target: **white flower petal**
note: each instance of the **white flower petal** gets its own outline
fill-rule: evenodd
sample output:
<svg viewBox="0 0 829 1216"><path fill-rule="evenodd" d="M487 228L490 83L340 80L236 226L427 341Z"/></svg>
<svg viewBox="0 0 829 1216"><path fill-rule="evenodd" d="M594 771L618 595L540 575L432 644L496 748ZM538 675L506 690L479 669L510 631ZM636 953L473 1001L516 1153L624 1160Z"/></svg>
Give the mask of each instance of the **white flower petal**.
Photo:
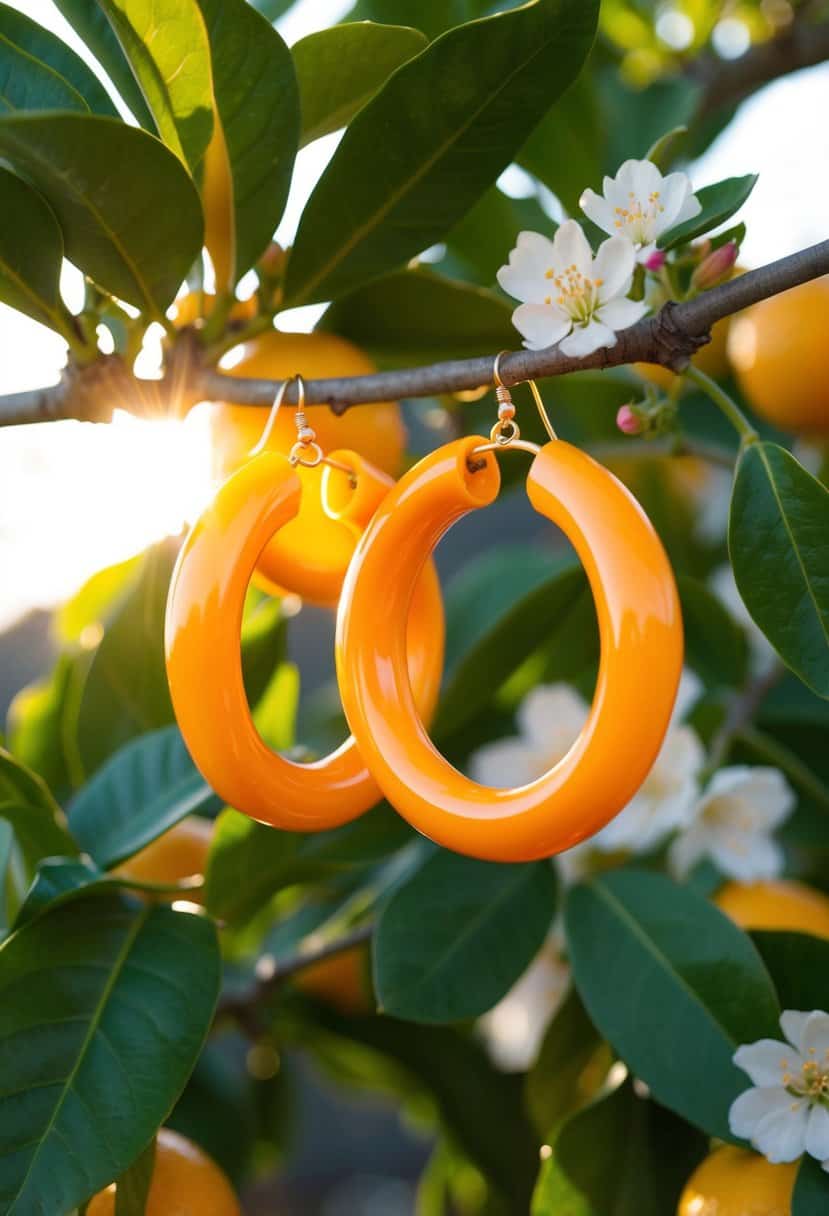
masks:
<svg viewBox="0 0 829 1216"><path fill-rule="evenodd" d="M674 222L676 224L682 223L699 215L702 210L702 206L697 197L693 193L689 193L686 197Z"/></svg>
<svg viewBox="0 0 829 1216"><path fill-rule="evenodd" d="M652 241L639 247L636 253L636 262L643 265L648 261L652 254L656 251L657 245L656 241Z"/></svg>
<svg viewBox="0 0 829 1216"><path fill-rule="evenodd" d="M638 321L648 312L648 305L643 301L635 301L628 299L615 299L602 304L595 313L597 319L615 331L624 330Z"/></svg>
<svg viewBox="0 0 829 1216"><path fill-rule="evenodd" d="M817 1057L822 1067L826 1067L829 1062L829 1013L817 1010L810 1013L802 1031L802 1054L810 1059ZM829 1149L825 1155L829 1157Z"/></svg>
<svg viewBox="0 0 829 1216"><path fill-rule="evenodd" d="M579 201L579 205L584 214L603 231L613 236L616 230L616 216L611 202L591 189L586 189L582 194Z"/></svg>
<svg viewBox="0 0 829 1216"><path fill-rule="evenodd" d="M799 1101L782 1091L786 1101L784 1105L781 1100L780 1108L765 1116L756 1126L751 1138L752 1144L773 1164L787 1163L795 1160L804 1154L809 1111L809 1104L803 1100Z"/></svg>
<svg viewBox="0 0 829 1216"><path fill-rule="evenodd" d="M602 243L597 252L593 267L593 277L603 280L599 292L600 302L608 301L615 296L627 294L635 267L635 253L629 240L622 236L613 235Z"/></svg>
<svg viewBox="0 0 829 1216"><path fill-rule="evenodd" d="M570 970L552 939L544 947L510 991L478 1022L478 1027L483 1034L490 1054L497 1065L504 1071L526 1071L535 1061L547 1025L565 997L570 981Z"/></svg>
<svg viewBox="0 0 829 1216"><path fill-rule="evenodd" d="M666 231L679 222L679 217L686 202L692 195L692 185L687 174L680 172L675 172L666 176L663 180L660 192L660 202L663 208L661 215L659 227L660 232Z"/></svg>
<svg viewBox="0 0 829 1216"><path fill-rule="evenodd" d="M750 802L754 814L766 829L774 829L785 821L793 811L796 804L796 797L782 773L778 769L764 767L750 769L748 777L741 791L743 797Z"/></svg>
<svg viewBox="0 0 829 1216"><path fill-rule="evenodd" d="M799 1069L800 1064L799 1055L786 1043L769 1039L763 1039L754 1043L740 1046L735 1053L733 1058L735 1065L747 1074L754 1085L762 1087L777 1086L782 1087L782 1079L785 1072Z"/></svg>
<svg viewBox="0 0 829 1216"><path fill-rule="evenodd" d="M829 1112L824 1106L816 1105L811 1110L808 1117L805 1140L806 1152L821 1162L829 1157Z"/></svg>
<svg viewBox="0 0 829 1216"><path fill-rule="evenodd" d="M803 1034L811 1016L810 1012L787 1010L782 1013L780 1020L780 1025L787 1039L797 1050L801 1055L803 1051Z"/></svg>
<svg viewBox="0 0 829 1216"><path fill-rule="evenodd" d="M735 832L728 835L718 831L712 834L709 853L724 875L746 882L777 877L783 872L785 858L781 847L768 836L739 835Z"/></svg>
<svg viewBox="0 0 829 1216"><path fill-rule="evenodd" d="M574 220L566 220L558 229L554 237L555 265L562 270L574 265L579 272L588 277L592 276L592 250L580 224Z"/></svg>
<svg viewBox="0 0 829 1216"><path fill-rule="evenodd" d="M571 330L572 323L569 317L559 308L542 304L525 303L518 306L512 314L512 323L525 340L525 346L533 350L539 350L555 344Z"/></svg>
<svg viewBox="0 0 829 1216"><path fill-rule="evenodd" d="M515 248L510 252L508 264L499 268L496 277L501 288L515 298L525 303L542 303L549 294L549 281L545 276L554 259L554 242L541 234L523 230L518 236Z"/></svg>
<svg viewBox="0 0 829 1216"><path fill-rule="evenodd" d="M469 769L472 779L485 786L504 788L529 784L544 772L547 766L544 758L525 742L519 739L503 739L483 746L473 753L469 760Z"/></svg>
<svg viewBox="0 0 829 1216"><path fill-rule="evenodd" d="M697 862L705 856L708 850L708 836L701 824L696 823L683 833L671 844L668 855L669 866L671 871L678 879L685 879Z"/></svg>
<svg viewBox="0 0 829 1216"><path fill-rule="evenodd" d="M542 751L552 746L557 750L563 747L562 755L566 752L578 736L588 718L589 706L573 688L563 682L552 685L540 685L531 690L521 703L517 715L517 721L521 732L537 750Z"/></svg>
<svg viewBox="0 0 829 1216"><path fill-rule="evenodd" d="M582 357L588 355L601 348L614 346L617 340L614 331L607 326L596 320L591 320L588 325L574 329L571 335L563 340L560 344L560 348L563 353L572 357Z"/></svg>
<svg viewBox="0 0 829 1216"><path fill-rule="evenodd" d="M750 1141L758 1124L769 1115L789 1108L792 1099L780 1085L768 1087L754 1087L743 1092L732 1104L729 1111L729 1127L733 1135Z"/></svg>
<svg viewBox="0 0 829 1216"><path fill-rule="evenodd" d="M629 159L622 164L617 172L615 182L617 191L622 193L626 200L632 191L638 198L647 197L652 191L661 189L662 181L662 176L655 164L648 160Z"/></svg>

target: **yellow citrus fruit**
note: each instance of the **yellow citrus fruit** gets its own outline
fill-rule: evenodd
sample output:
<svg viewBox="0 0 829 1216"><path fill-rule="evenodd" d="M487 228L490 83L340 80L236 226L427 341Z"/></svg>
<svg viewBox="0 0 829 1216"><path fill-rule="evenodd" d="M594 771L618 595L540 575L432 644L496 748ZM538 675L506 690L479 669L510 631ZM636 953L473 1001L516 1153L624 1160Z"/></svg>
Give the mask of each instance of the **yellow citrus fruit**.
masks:
<svg viewBox="0 0 829 1216"><path fill-rule="evenodd" d="M799 1163L773 1165L756 1153L729 1146L714 1151L701 1164L690 1178L679 1201L677 1216L790 1216L792 1193Z"/></svg>
<svg viewBox="0 0 829 1216"><path fill-rule="evenodd" d="M829 939L829 897L799 882L778 880L747 883L729 882L718 891L714 900L718 907L737 924L746 929L793 931L808 933Z"/></svg>
<svg viewBox="0 0 829 1216"><path fill-rule="evenodd" d="M210 293L189 292L175 300L172 306L172 320L174 325L180 329L195 322L202 316L209 316L213 309L216 297ZM235 301L230 312L230 319L240 321L253 319L257 311L257 302L255 295L243 300Z"/></svg>
<svg viewBox="0 0 829 1216"><path fill-rule="evenodd" d="M734 319L729 337L728 352L742 390L748 402L761 417L787 431L821 434L829 433L829 275L757 303Z"/></svg>
<svg viewBox="0 0 829 1216"><path fill-rule="evenodd" d="M373 1008L367 971L367 955L364 947L357 946L314 964L298 973L294 980L294 986L304 993L329 1004L344 1014L355 1014L371 1012Z"/></svg>
<svg viewBox="0 0 829 1216"><path fill-rule="evenodd" d="M146 1209L146 1216L242 1216L240 1207L227 1178L217 1165L195 1144L184 1137L163 1127L157 1137L154 1169ZM88 1216L115 1216L115 1184L94 1196L86 1210Z"/></svg>
<svg viewBox="0 0 829 1216"><path fill-rule="evenodd" d="M727 351L730 322L730 318L724 318L713 325L711 332L711 340L694 355L691 361L692 365L714 379L721 379L727 375L729 370L729 361ZM669 390L676 380L676 374L659 364L635 363L633 368L646 379L664 389Z"/></svg>
<svg viewBox="0 0 829 1216"><path fill-rule="evenodd" d="M202 194L204 217L204 244L213 266L217 291L227 291L233 288L235 273L235 223L232 182L224 132L218 114L214 113L214 130L205 155Z"/></svg>
<svg viewBox="0 0 829 1216"><path fill-rule="evenodd" d="M140 881L162 883L174 883L193 876L203 875L214 826L212 822L193 816L181 821L121 865L115 872ZM199 894L195 893L189 897L198 902Z"/></svg>
<svg viewBox="0 0 829 1216"><path fill-rule="evenodd" d="M321 332L307 334L270 331L242 347L242 358L230 370L231 374L256 378L283 379L298 373L307 379L370 374L377 368L362 351L341 337ZM398 404L388 402L350 409L343 416L337 416L326 406L311 406L306 411L307 420L324 452L339 449L353 449L378 468L394 476L400 471L405 449L406 434ZM269 413L269 407L250 407L219 403L212 410L214 448L218 477L227 476L242 464L261 435ZM280 411L268 445L270 449L287 453L297 438L293 408L287 407Z"/></svg>

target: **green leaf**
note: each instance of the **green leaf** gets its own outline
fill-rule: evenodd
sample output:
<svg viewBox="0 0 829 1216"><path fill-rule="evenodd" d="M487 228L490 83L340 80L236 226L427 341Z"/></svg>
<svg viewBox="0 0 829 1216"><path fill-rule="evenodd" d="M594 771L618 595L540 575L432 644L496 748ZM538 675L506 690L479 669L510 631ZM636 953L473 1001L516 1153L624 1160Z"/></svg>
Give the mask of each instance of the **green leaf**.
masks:
<svg viewBox="0 0 829 1216"><path fill-rule="evenodd" d="M412 26L424 32L431 41L450 28L478 18L493 7L489 0L358 0L345 16L344 21L353 22L366 20ZM504 9L511 6L503 3L497 6Z"/></svg>
<svg viewBox="0 0 829 1216"><path fill-rule="evenodd" d="M252 6L266 18L270 22L274 22L286 13L294 4L296 0L251 0Z"/></svg>
<svg viewBox="0 0 829 1216"><path fill-rule="evenodd" d="M721 602L702 582L681 574L677 580L681 603L687 662L710 687L725 685L741 687L746 677L748 650L745 633L736 623Z"/></svg>
<svg viewBox="0 0 829 1216"><path fill-rule="evenodd" d="M566 932L576 984L594 1023L636 1075L648 1084L655 1099L711 1135L731 1140L727 1110L744 1087L745 1078L731 1059L738 1045L776 1034L779 1008L771 979L749 938L704 898L658 874L619 869L573 889L565 907Z"/></svg>
<svg viewBox="0 0 829 1216"><path fill-rule="evenodd" d="M58 110L88 112L88 107L82 96L55 70L12 42L0 31L0 114L12 114L19 111Z"/></svg>
<svg viewBox="0 0 829 1216"><path fill-rule="evenodd" d="M244 0L199 0L207 28L211 51L216 119L221 125L227 148L235 232L235 276L236 280L256 261L271 239L281 217L288 194L299 134L299 96L291 53L275 29Z"/></svg>
<svg viewBox="0 0 829 1216"><path fill-rule="evenodd" d="M7 734L9 749L16 758L41 776L57 798L61 799L73 788L68 763L64 735L68 701L79 660L74 656L64 652L59 657L51 673L46 679L24 687L14 698L9 708L7 720ZM81 656L80 663L84 661L87 656Z"/></svg>
<svg viewBox="0 0 829 1216"><path fill-rule="evenodd" d="M380 911L373 949L374 985L382 1012L412 1021L434 1023L457 1021L475 1017L489 1010L521 976L544 942L555 913L556 885L554 872L548 861L528 865L486 863L440 850L398 888Z"/></svg>
<svg viewBox="0 0 829 1216"><path fill-rule="evenodd" d="M556 196L570 214L578 215L579 198L588 185L600 183L602 170L603 118L597 96L593 73L585 68L537 126L517 155L517 163L541 180ZM502 261L506 262L510 246L502 249Z"/></svg>
<svg viewBox="0 0 829 1216"><path fill-rule="evenodd" d="M412 839L413 832L398 815L386 806L380 806L341 828L318 833L290 833L261 825L234 811L225 811L218 820L208 863L205 903L212 914L232 924L246 923L274 894L288 886L334 875L357 866L367 866L385 858Z"/></svg>
<svg viewBox="0 0 829 1216"><path fill-rule="evenodd" d="M140 124L153 132L157 130L146 101L119 41L102 8L96 0L54 0L57 7L101 65L119 93Z"/></svg>
<svg viewBox="0 0 829 1216"><path fill-rule="evenodd" d="M199 166L211 135L213 122L210 53L205 26L196 0L98 0L123 48L165 144L193 171Z"/></svg>
<svg viewBox="0 0 829 1216"><path fill-rule="evenodd" d="M0 167L0 214L4 215L0 230L0 300L59 332L64 328L59 282L63 249L63 238L55 216L43 198L20 178Z"/></svg>
<svg viewBox="0 0 829 1216"><path fill-rule="evenodd" d="M305 209L287 272L286 303L293 305L338 297L398 266L445 235L510 162L533 127L577 75L593 38L598 6L595 0L539 0L516 10L453 29L399 69L353 120Z"/></svg>
<svg viewBox="0 0 829 1216"><path fill-rule="evenodd" d="M421 267L387 275L338 301L327 310L319 328L342 336L369 351L385 366L403 365L415 358L446 358L477 354L482 351L509 345L513 336L509 309L500 297L486 290L446 278Z"/></svg>
<svg viewBox="0 0 829 1216"><path fill-rule="evenodd" d="M70 827L81 848L102 868L110 868L124 861L187 816L221 805L191 760L177 726L170 726L135 739L113 755L73 799L69 814Z"/></svg>
<svg viewBox="0 0 829 1216"><path fill-rule="evenodd" d="M0 1207L9 1214L66 1212L112 1181L134 1161L169 1112L198 1055L210 1023L219 988L219 954L215 928L207 918L116 898L81 896L26 924L0 947L0 1051L3 1061L3 1095L0 1099Z"/></svg>
<svg viewBox="0 0 829 1216"><path fill-rule="evenodd" d="M751 935L776 987L781 1008L798 1010L829 1009L829 941L806 933L759 931ZM780 1038L779 1030L775 1037Z"/></svg>
<svg viewBox="0 0 829 1216"><path fill-rule="evenodd" d="M542 1136L547 1136L562 1119L584 1104L591 1095L585 1076L602 1050L607 1052L609 1065L609 1053L588 1016L576 989L572 987L547 1029L537 1059L527 1074L525 1083L526 1105L535 1126Z"/></svg>
<svg viewBox="0 0 829 1216"><path fill-rule="evenodd" d="M686 243L720 225L740 209L751 193L757 180L757 174L736 178L730 178L711 186L705 187L695 192L702 207L700 214L670 229L660 237L657 243L660 248L668 250L680 244Z"/></svg>
<svg viewBox="0 0 829 1216"><path fill-rule="evenodd" d="M155 1166L155 1139L153 1139L131 1166L117 1180L114 1216L145 1216L147 1202Z"/></svg>
<svg viewBox="0 0 829 1216"><path fill-rule="evenodd" d="M95 114L47 114L0 116L0 153L31 179L53 209L64 235L66 256L106 290L154 316L163 311L172 300L202 244L202 225L199 202L195 187L180 162L154 138L119 121Z"/></svg>
<svg viewBox="0 0 829 1216"><path fill-rule="evenodd" d="M535 197L510 198L496 186L491 186L446 236L448 257L437 265L444 274L460 273L463 277L488 287L495 284L498 269L506 262L519 232L528 229L554 235L556 225ZM515 332L507 316L511 312L501 295L496 295L504 315L502 329L508 335L507 346L515 342ZM453 325L463 324L465 319L462 315L454 320ZM480 353L480 343L472 353Z"/></svg>
<svg viewBox="0 0 829 1216"><path fill-rule="evenodd" d="M399 66L423 50L429 40L418 30L404 26L360 22L342 24L307 35L291 47L299 86L302 123L300 147L345 126Z"/></svg>
<svg viewBox="0 0 829 1216"><path fill-rule="evenodd" d="M32 871L42 858L55 855L74 856L79 851L67 828L65 817L43 781L6 751L0 748L0 818L11 824L18 845L28 868Z"/></svg>
<svg viewBox="0 0 829 1216"><path fill-rule="evenodd" d="M737 586L749 612L784 661L807 685L824 698L829 698L829 548L825 542L829 532L829 491L786 451L774 443L758 442L747 445L740 458L732 495L729 525L729 549Z"/></svg>
<svg viewBox="0 0 829 1216"><path fill-rule="evenodd" d="M545 1159L533 1201L532 1216L623 1216L664 1216L674 1212L686 1180L707 1151L707 1140L669 1112L637 1096L629 1080L587 1108L571 1117L560 1129L554 1141L552 1154Z"/></svg>
<svg viewBox="0 0 829 1216"><path fill-rule="evenodd" d="M434 725L435 735L455 732L491 701L499 689L529 655L542 646L553 648L558 633L567 636L567 651L571 655L576 651L586 654L597 639L597 629L585 575L580 567L568 566L518 600L502 615L492 614L489 628L450 670ZM580 645L571 628L574 623L581 638Z"/></svg>
<svg viewBox="0 0 829 1216"><path fill-rule="evenodd" d="M19 909L13 927L18 929L41 914L46 908L76 897L83 888L89 894L93 888L96 893L104 892L111 894L123 888L117 879L113 879L84 858L74 859L53 857L44 859L39 865L34 880Z"/></svg>
<svg viewBox="0 0 829 1216"><path fill-rule="evenodd" d="M798 1171L792 1198L791 1216L823 1216L829 1208L829 1174L822 1169L820 1162L805 1154L802 1160Z"/></svg>
<svg viewBox="0 0 829 1216"><path fill-rule="evenodd" d="M67 82L83 99L91 112L117 117L118 111L100 81L82 58L78 55L60 38L19 11L4 4L0 4L0 38L6 40L50 68Z"/></svg>

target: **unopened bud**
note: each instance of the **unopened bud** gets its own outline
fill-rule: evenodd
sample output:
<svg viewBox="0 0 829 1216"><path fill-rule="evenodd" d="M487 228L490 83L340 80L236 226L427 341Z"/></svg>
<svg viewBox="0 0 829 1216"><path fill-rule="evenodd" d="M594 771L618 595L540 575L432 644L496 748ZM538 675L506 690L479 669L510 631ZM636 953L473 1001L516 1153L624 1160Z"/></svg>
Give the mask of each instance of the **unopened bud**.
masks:
<svg viewBox="0 0 829 1216"><path fill-rule="evenodd" d="M625 404L619 408L616 417L616 425L624 434L632 436L641 434L644 428L644 424L642 419L634 407L629 404Z"/></svg>
<svg viewBox="0 0 829 1216"><path fill-rule="evenodd" d="M666 261L666 255L664 251L660 250L654 250L644 262L645 267L648 271L657 272L662 269Z"/></svg>
<svg viewBox="0 0 829 1216"><path fill-rule="evenodd" d="M276 242L271 242L257 264L257 271L263 279L271 281L279 279L283 274L286 256L284 248Z"/></svg>
<svg viewBox="0 0 829 1216"><path fill-rule="evenodd" d="M707 254L697 267L692 277L692 287L697 290L706 290L729 278L738 256L738 247L735 241L729 241Z"/></svg>

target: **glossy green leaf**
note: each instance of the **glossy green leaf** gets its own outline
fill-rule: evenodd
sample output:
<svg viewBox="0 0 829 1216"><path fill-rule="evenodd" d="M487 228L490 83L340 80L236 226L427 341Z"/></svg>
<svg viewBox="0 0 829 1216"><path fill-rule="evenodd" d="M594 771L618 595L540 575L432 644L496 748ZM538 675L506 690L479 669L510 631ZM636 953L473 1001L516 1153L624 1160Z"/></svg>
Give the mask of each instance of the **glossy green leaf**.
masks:
<svg viewBox="0 0 829 1216"><path fill-rule="evenodd" d="M503 193L496 185L488 189L455 227L446 235L447 255L436 268L447 275L456 274L489 288L495 284L498 269L505 264L519 232L527 229L553 236L556 226L535 197L512 198ZM497 298L506 316L511 310L502 296ZM510 320L508 345L515 344L515 333ZM454 323L463 323L463 318L457 318Z"/></svg>
<svg viewBox="0 0 829 1216"><path fill-rule="evenodd" d="M321 878L380 861L412 840L412 831L399 816L388 807L380 806L341 828L318 833L291 833L263 826L234 811L225 811L218 821L209 860L205 903L212 914L232 924L246 923L274 894L290 885Z"/></svg>
<svg viewBox="0 0 829 1216"><path fill-rule="evenodd" d="M579 215L579 199L586 186L599 185L602 173L603 119L592 72L584 70L544 117L519 152L517 158L519 164L542 181L556 196L570 214ZM507 256L510 246L503 250L503 261Z"/></svg>
<svg viewBox="0 0 829 1216"><path fill-rule="evenodd" d="M740 209L751 193L757 180L757 175L747 175L739 178L730 178L711 186L705 187L695 192L702 207L701 214L670 229L659 238L658 242L659 247L667 250L691 240L710 231L728 219Z"/></svg>
<svg viewBox="0 0 829 1216"><path fill-rule="evenodd" d="M461 357L508 346L513 336L509 309L501 298L486 290L446 278L422 268L392 273L341 299L328 309L319 328L339 334L372 353L384 366L403 365L413 359Z"/></svg>
<svg viewBox="0 0 829 1216"><path fill-rule="evenodd" d="M112 897L79 897L25 925L0 947L0 1052L3 1062L3 1091L0 1100L0 1207L8 1216L67 1212L122 1173L142 1151L171 1108L198 1056L210 1023L219 988L219 955L215 928L207 918Z"/></svg>
<svg viewBox="0 0 829 1216"><path fill-rule="evenodd" d="M373 949L374 985L382 1012L412 1021L436 1023L458 1021L478 1016L492 1007L520 977L544 942L555 912L556 892L555 874L549 863L503 864L484 862L440 850L401 885L380 911Z"/></svg>
<svg viewBox="0 0 829 1216"><path fill-rule="evenodd" d="M548 1026L537 1057L526 1077L525 1090L527 1108L540 1135L547 1137L560 1120L585 1104L591 1095L584 1076L601 1051L606 1051L608 1067L610 1054L588 1016L577 990L572 987Z"/></svg>
<svg viewBox="0 0 829 1216"><path fill-rule="evenodd" d="M778 1002L772 982L755 948L745 934L703 897L655 873L620 869L573 888L565 908L566 931L575 981L593 1022L635 1074L648 1084L655 1099L709 1134L730 1140L727 1110L744 1087L744 1077L731 1061L737 1045L777 1034Z"/></svg>
<svg viewBox="0 0 829 1216"><path fill-rule="evenodd" d="M252 6L259 12L270 22L274 22L286 13L294 4L296 0L251 0Z"/></svg>
<svg viewBox="0 0 829 1216"><path fill-rule="evenodd" d="M686 660L709 686L729 685L736 687L742 686L747 672L748 650L745 633L736 623L718 598L702 582L681 574L677 580L680 597L685 638Z"/></svg>
<svg viewBox="0 0 829 1216"><path fill-rule="evenodd" d="M67 728L72 716L70 709L73 693L81 679L88 657L84 652L78 655L66 651L60 654L52 671L44 680L25 686L14 698L9 708L7 719L7 735L9 749L15 757L43 778L58 800L63 800L71 791L73 784L67 735Z"/></svg>
<svg viewBox="0 0 829 1216"><path fill-rule="evenodd" d="M567 636L567 649L571 656L576 648L581 653L595 645L597 631L584 572L570 563L517 600L513 588L510 607L501 615L491 613L489 628L449 670L434 727L435 734L447 733L457 730L488 704L508 677L512 675L526 658L543 645L547 651L555 646L557 633ZM570 628L573 623L582 638L582 645L578 646Z"/></svg>
<svg viewBox="0 0 829 1216"><path fill-rule="evenodd" d="M63 238L55 216L43 198L20 178L0 167L0 213L4 216L0 228L0 300L59 332L62 326L59 280L63 251Z"/></svg>
<svg viewBox="0 0 829 1216"><path fill-rule="evenodd" d="M97 0L55 0L56 6L98 61L137 120L150 131L156 132L155 122L146 101L116 34Z"/></svg>
<svg viewBox="0 0 829 1216"><path fill-rule="evenodd" d="M125 1173L117 1179L114 1216L145 1216L147 1203L155 1165L155 1139L147 1147Z"/></svg>
<svg viewBox="0 0 829 1216"><path fill-rule="evenodd" d="M0 114L13 114L21 111L58 110L88 112L88 107L83 98L67 80L51 67L10 41L0 29Z"/></svg>
<svg viewBox="0 0 829 1216"><path fill-rule="evenodd" d="M774 443L758 442L748 445L740 457L732 496L729 525L729 550L737 585L747 609L787 665L820 696L829 699L829 545L829 491L786 451Z"/></svg>
<svg viewBox="0 0 829 1216"><path fill-rule="evenodd" d="M5 750L0 747L0 818L11 824L18 845L28 868L33 870L38 861L45 857L56 855L73 856L78 850L67 828L65 816L40 777L28 769Z"/></svg>
<svg viewBox="0 0 829 1216"><path fill-rule="evenodd" d="M577 75L593 38L598 5L592 0L538 0L519 9L453 29L396 72L353 120L305 209L288 269L285 297L290 305L338 297L398 266L445 235L509 163L534 126Z"/></svg>
<svg viewBox="0 0 829 1216"><path fill-rule="evenodd" d="M63 40L16 9L0 3L0 38L9 42L50 68L67 82L83 99L89 109L95 113L118 117L117 109L103 86L84 60L71 49Z"/></svg>
<svg viewBox="0 0 829 1216"><path fill-rule="evenodd" d="M122 889L122 884L99 869L86 858L49 857L43 860L39 865L33 881L17 913L13 928L18 929L41 914L46 908L76 897L83 888L88 894L93 888L96 893L105 892L111 895Z"/></svg>
<svg viewBox="0 0 829 1216"><path fill-rule="evenodd" d="M820 1162L807 1155L803 1157L798 1171L792 1198L791 1216L823 1216L829 1209L829 1174L822 1169Z"/></svg>
<svg viewBox="0 0 829 1216"><path fill-rule="evenodd" d="M213 123L210 53L204 21L196 0L98 0L122 46L149 107L162 140L193 172L200 164L211 135Z"/></svg>
<svg viewBox="0 0 829 1216"><path fill-rule="evenodd" d="M64 235L66 256L107 291L154 315L164 310L171 301L202 244L202 223L197 190L180 162L152 136L113 119L89 114L31 114L0 117L0 153L31 179L54 211Z"/></svg>
<svg viewBox="0 0 829 1216"><path fill-rule="evenodd" d="M115 753L76 795L69 810L70 827L81 848L103 869L115 866L144 847L186 817L221 805L192 762L177 726L170 726L137 738Z"/></svg>
<svg viewBox="0 0 829 1216"><path fill-rule="evenodd" d="M582 1111L575 1114L560 1129L554 1140L552 1154L544 1161L533 1201L532 1216L665 1216L674 1212L687 1178L708 1150L706 1139L669 1112L636 1095L629 1080Z"/></svg>
<svg viewBox="0 0 829 1216"><path fill-rule="evenodd" d="M642 158L649 147L668 130L691 123L697 107L701 91L700 85L684 73L660 79L643 89L627 86L616 64L612 63L596 71L596 82L601 108L604 137L604 172L615 176L621 163L629 158ZM597 189L601 183L597 180L591 183Z"/></svg>
<svg viewBox="0 0 829 1216"><path fill-rule="evenodd" d="M217 117L224 131L232 188L233 211L235 222L235 275L237 279L256 261L270 240L280 220L288 194L299 134L299 95L291 53L275 29L244 0L198 0L207 26L212 58L213 86Z"/></svg>
<svg viewBox="0 0 829 1216"><path fill-rule="evenodd" d="M364 21L389 22L401 25L411 26L423 31L429 39L434 39L450 28L480 17L493 7L487 0L359 0L343 19L348 22ZM507 4L500 4L498 8L506 8Z"/></svg>
<svg viewBox="0 0 829 1216"><path fill-rule="evenodd" d="M751 935L775 985L779 998L781 1008L798 1010L829 1009L829 940L808 933L759 931ZM779 1028L775 1037L780 1037Z"/></svg>
<svg viewBox="0 0 829 1216"><path fill-rule="evenodd" d="M429 40L418 30L404 26L360 22L343 24L309 34L294 45L292 51L300 93L301 129L301 146L345 126L399 66L423 50Z"/></svg>

